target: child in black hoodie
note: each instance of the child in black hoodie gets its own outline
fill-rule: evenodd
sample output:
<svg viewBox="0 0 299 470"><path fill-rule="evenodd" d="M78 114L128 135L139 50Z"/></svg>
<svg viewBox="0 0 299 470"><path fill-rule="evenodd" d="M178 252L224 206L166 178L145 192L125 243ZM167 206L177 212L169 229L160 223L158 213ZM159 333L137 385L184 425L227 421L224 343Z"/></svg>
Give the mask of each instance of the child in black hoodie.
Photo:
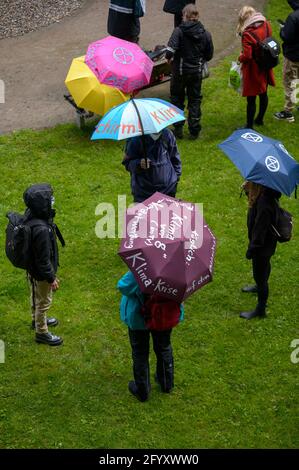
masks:
<svg viewBox="0 0 299 470"><path fill-rule="evenodd" d="M202 97L201 92L203 63L212 59L214 50L211 34L207 31L199 20L199 12L196 6L192 4L187 4L183 10L183 21L179 27L175 28L169 40L166 55L167 60L172 63L172 77L170 86L171 102L181 109L184 109L185 94L187 93L189 114L188 117L188 126L190 134L190 138L195 139L198 137L201 129L200 121L201 115L201 105ZM176 123L174 133L177 138L183 138L183 123Z"/></svg>

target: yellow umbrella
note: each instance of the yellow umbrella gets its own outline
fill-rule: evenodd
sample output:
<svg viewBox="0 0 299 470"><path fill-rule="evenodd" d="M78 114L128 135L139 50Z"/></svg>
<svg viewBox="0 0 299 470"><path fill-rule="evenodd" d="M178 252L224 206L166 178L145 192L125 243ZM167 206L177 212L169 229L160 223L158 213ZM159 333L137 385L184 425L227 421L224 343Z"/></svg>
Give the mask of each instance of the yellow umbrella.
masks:
<svg viewBox="0 0 299 470"><path fill-rule="evenodd" d="M130 95L122 92L122 91L109 85L101 84L97 78L87 65L84 63L85 56L81 56L73 59L73 60L66 78L65 83L77 106L84 109L98 114L103 115L113 107L122 103L130 99Z"/></svg>

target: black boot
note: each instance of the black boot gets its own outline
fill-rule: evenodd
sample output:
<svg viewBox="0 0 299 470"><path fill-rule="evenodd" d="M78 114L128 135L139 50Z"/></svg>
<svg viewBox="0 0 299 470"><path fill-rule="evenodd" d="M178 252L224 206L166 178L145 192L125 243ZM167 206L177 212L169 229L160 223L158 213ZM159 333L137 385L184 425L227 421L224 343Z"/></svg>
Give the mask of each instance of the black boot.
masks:
<svg viewBox="0 0 299 470"><path fill-rule="evenodd" d="M128 384L128 388L131 394L135 396L139 401L143 402L147 400L148 398L148 394L144 395L139 394L135 381L130 381Z"/></svg>
<svg viewBox="0 0 299 470"><path fill-rule="evenodd" d="M63 342L62 338L53 334L49 332L45 333L36 333L35 336L35 340L37 343L41 343L46 344L52 346L58 346L62 344Z"/></svg>

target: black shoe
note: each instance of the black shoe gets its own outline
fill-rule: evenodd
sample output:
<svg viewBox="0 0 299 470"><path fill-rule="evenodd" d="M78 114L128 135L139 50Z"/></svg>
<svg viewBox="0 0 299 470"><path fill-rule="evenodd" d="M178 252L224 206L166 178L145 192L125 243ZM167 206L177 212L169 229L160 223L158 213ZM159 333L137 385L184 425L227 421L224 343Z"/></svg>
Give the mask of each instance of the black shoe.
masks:
<svg viewBox="0 0 299 470"><path fill-rule="evenodd" d="M47 318L47 326L51 328L52 327L54 327L58 325L59 323L57 319L53 317L54 318ZM35 329L35 320L32 320L31 328L34 329Z"/></svg>
<svg viewBox="0 0 299 470"><path fill-rule="evenodd" d="M252 311L242 312L240 313L240 317L245 319L249 320L255 317L265 317L266 315L266 313L264 312L260 312L256 309Z"/></svg>
<svg viewBox="0 0 299 470"><path fill-rule="evenodd" d="M251 285L247 286L244 286L241 290L242 292L249 293L257 293L257 286L255 285Z"/></svg>
<svg viewBox="0 0 299 470"><path fill-rule="evenodd" d="M258 126L263 126L264 124L265 123L261 120L257 118L258 119L255 119L254 123Z"/></svg>
<svg viewBox="0 0 299 470"><path fill-rule="evenodd" d="M144 396L141 396L138 392L137 387L135 381L130 381L128 384L128 388L131 394L135 396L139 401L143 402L147 400L148 399L148 395Z"/></svg>
<svg viewBox="0 0 299 470"><path fill-rule="evenodd" d="M173 132L176 138L178 139L182 139L183 137L183 128L181 127L174 127Z"/></svg>
<svg viewBox="0 0 299 470"><path fill-rule="evenodd" d="M165 393L170 393L173 387L167 388L163 387L160 382L158 378L157 373L155 373L154 377L155 381L160 387L162 392Z"/></svg>
<svg viewBox="0 0 299 470"><path fill-rule="evenodd" d="M295 118L291 112L286 111L282 110L284 111L274 113L274 117L279 120L283 120L291 123L295 121Z"/></svg>
<svg viewBox="0 0 299 470"><path fill-rule="evenodd" d="M190 132L189 138L190 140L194 140L198 139L199 135L199 133L193 133L195 134L191 133Z"/></svg>
<svg viewBox="0 0 299 470"><path fill-rule="evenodd" d="M62 344L63 342L62 338L53 334L49 332L47 333L36 333L35 336L35 340L37 343L41 343L46 344L52 346L58 346Z"/></svg>
<svg viewBox="0 0 299 470"><path fill-rule="evenodd" d="M246 125L236 128L236 130L250 129L254 130L253 124L251 127L249 124L244 124Z"/></svg>

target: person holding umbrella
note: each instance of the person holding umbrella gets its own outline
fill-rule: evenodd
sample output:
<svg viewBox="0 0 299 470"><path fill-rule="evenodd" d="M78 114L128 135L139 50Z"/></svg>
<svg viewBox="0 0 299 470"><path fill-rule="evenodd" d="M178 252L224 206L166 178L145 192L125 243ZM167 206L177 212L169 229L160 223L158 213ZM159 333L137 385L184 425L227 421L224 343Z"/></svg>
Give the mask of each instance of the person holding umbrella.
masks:
<svg viewBox="0 0 299 470"><path fill-rule="evenodd" d="M182 172L181 165L181 160L174 135L169 129L165 128L161 132L135 137L129 140L127 144L124 158L122 163L131 175L131 188L134 202L142 202L157 191L170 196L175 197L179 180Z"/></svg>
<svg viewBox="0 0 299 470"><path fill-rule="evenodd" d="M278 203L281 193L272 189L251 181L247 181L243 184L243 188L248 198L248 207L247 222L249 243L245 258L252 260L252 265L253 277L257 286L247 286L242 289L243 292L256 292L258 297L258 301L255 309L247 312L241 312L240 317L249 320L255 317L266 317L266 308L269 292L268 282L271 270L271 265L270 261L275 252L277 243L277 236L273 228L277 219Z"/></svg>
<svg viewBox="0 0 299 470"><path fill-rule="evenodd" d="M136 397L139 401L143 402L148 399L151 387L150 382L149 360L150 344L150 336L153 340L153 346L156 357L156 367L155 380L160 385L162 393L170 393L174 386L174 374L173 353L171 343L171 338L172 328L168 328L161 331L147 328L145 321L145 317L140 313L149 296L142 293L136 281L132 272L128 271L118 282L117 287L122 295L120 310L121 320L128 326L129 338L132 351L133 369L134 380L128 383L128 388L131 394ZM184 317L184 310L182 305L176 307L180 313L179 321L182 321ZM174 302L169 300L167 309L172 309Z"/></svg>

